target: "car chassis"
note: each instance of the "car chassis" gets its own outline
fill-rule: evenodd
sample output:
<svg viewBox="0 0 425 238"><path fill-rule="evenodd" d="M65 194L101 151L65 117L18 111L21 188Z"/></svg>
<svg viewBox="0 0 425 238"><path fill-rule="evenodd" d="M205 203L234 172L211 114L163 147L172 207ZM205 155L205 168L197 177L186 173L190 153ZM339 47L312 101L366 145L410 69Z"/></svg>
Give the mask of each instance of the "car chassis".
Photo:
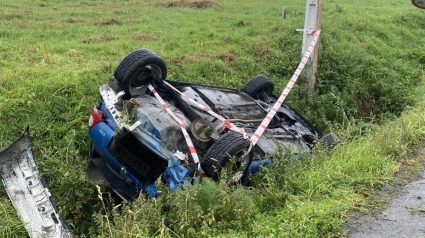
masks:
<svg viewBox="0 0 425 238"><path fill-rule="evenodd" d="M229 167L235 174L232 181L246 184L249 174L254 174L259 171L260 166L265 166L273 162L273 155L280 145L299 160L303 155L310 155L313 147L319 138L332 139L332 135L325 136L301 115L287 105L280 106L258 143L252 147L248 141L278 98L272 95L273 83L264 75L255 76L242 90L217 87L166 80L164 74L165 64L152 50L142 49L128 55L122 60L108 84L100 85L101 102L93 110L89 123L89 133L91 141L90 155L91 165L88 172L94 178L103 180L122 198L126 200L135 199L141 190L147 197L158 197L158 192L155 183L159 178L173 190L183 185L184 181L192 181L197 174L219 180L222 167ZM232 132L226 122L239 129L241 133ZM121 76L129 70L133 71L126 81ZM213 113L222 115L226 123L217 119ZM197 154L201 155L200 162L195 161Z"/></svg>

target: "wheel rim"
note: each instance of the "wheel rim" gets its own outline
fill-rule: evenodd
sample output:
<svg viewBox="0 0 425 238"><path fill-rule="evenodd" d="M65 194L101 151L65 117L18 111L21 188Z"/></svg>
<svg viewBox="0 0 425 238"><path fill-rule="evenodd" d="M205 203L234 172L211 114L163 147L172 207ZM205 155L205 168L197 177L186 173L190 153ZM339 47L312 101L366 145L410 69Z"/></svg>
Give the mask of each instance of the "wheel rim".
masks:
<svg viewBox="0 0 425 238"><path fill-rule="evenodd" d="M267 102L269 101L269 95L271 95L272 91L270 87L266 86L264 87L263 87L255 92L255 94L257 98L258 99L262 101Z"/></svg>
<svg viewBox="0 0 425 238"><path fill-rule="evenodd" d="M129 86L129 91L130 93L133 97L139 95L144 94L146 91L148 83L149 84L156 80L162 80L163 74L162 70L159 66L154 64L150 64L140 68L134 75L130 81Z"/></svg>
<svg viewBox="0 0 425 238"><path fill-rule="evenodd" d="M247 148L244 148L235 153L232 157L231 155L229 161L222 167L224 168L229 172L235 172L240 171L242 165L246 164L248 157L246 156L247 159L243 160L244 159L243 157L246 153L248 151Z"/></svg>

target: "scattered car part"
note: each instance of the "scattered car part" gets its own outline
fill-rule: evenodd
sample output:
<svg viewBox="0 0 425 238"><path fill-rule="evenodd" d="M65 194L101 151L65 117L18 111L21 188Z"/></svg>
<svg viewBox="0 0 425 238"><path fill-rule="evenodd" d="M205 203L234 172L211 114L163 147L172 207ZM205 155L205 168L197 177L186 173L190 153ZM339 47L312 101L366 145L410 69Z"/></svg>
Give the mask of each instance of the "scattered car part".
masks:
<svg viewBox="0 0 425 238"><path fill-rule="evenodd" d="M40 238L48 237L67 238L73 236L58 214L55 203L50 193L48 186L36 167L31 148L29 129L27 128L20 137L11 144L0 151L0 174L2 181L10 200L14 206L23 222L26 229L31 238Z"/></svg>
<svg viewBox="0 0 425 238"><path fill-rule="evenodd" d="M208 142L215 136L212 136L213 132L214 132L214 128L208 123L206 121L197 119L198 120L194 120L191 125L191 131L193 136L198 140L202 142Z"/></svg>

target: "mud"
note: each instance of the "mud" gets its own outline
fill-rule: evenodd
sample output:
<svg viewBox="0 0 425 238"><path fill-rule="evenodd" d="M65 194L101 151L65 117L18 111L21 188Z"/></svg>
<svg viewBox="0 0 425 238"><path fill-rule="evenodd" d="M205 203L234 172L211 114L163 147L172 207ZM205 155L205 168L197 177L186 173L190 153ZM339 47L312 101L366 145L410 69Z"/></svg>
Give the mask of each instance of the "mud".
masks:
<svg viewBox="0 0 425 238"><path fill-rule="evenodd" d="M161 2L156 4L157 6L168 7L185 7L192 8L203 9L212 7L216 6L221 8L221 5L212 1L207 0L199 1L189 2L182 0L178 1Z"/></svg>

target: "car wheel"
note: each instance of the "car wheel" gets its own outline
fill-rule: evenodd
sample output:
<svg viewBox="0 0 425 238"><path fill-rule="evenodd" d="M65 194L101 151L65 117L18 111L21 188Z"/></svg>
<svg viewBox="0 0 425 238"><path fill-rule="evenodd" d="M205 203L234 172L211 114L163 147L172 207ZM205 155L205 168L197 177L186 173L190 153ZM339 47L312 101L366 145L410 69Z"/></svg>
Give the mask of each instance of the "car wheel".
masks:
<svg viewBox="0 0 425 238"><path fill-rule="evenodd" d="M219 179L221 170L225 167L234 172L238 171L241 166L248 165L247 161L242 161L241 157L245 154L249 147L249 143L241 134L234 132L229 132L220 137L210 148L206 153L201 160L201 165L203 169L207 176L217 181ZM228 161L233 157L234 161Z"/></svg>
<svg viewBox="0 0 425 238"><path fill-rule="evenodd" d="M249 82L246 83L242 90L248 94L250 96L255 99L258 99L267 102L269 101L269 96L273 93L274 87L274 83L265 75L261 74L252 78Z"/></svg>
<svg viewBox="0 0 425 238"><path fill-rule="evenodd" d="M329 133L320 138L319 141L321 144L327 148L332 149L337 144L341 141L340 140L335 134L331 133Z"/></svg>
<svg viewBox="0 0 425 238"><path fill-rule="evenodd" d="M115 79L117 80L120 87L124 90L127 95L132 96L137 96L133 94L144 93L148 84L155 80L161 81L166 79L167 73L166 64L156 53L151 50L147 49L140 49L133 52L128 55L120 62L115 71L114 74Z"/></svg>

